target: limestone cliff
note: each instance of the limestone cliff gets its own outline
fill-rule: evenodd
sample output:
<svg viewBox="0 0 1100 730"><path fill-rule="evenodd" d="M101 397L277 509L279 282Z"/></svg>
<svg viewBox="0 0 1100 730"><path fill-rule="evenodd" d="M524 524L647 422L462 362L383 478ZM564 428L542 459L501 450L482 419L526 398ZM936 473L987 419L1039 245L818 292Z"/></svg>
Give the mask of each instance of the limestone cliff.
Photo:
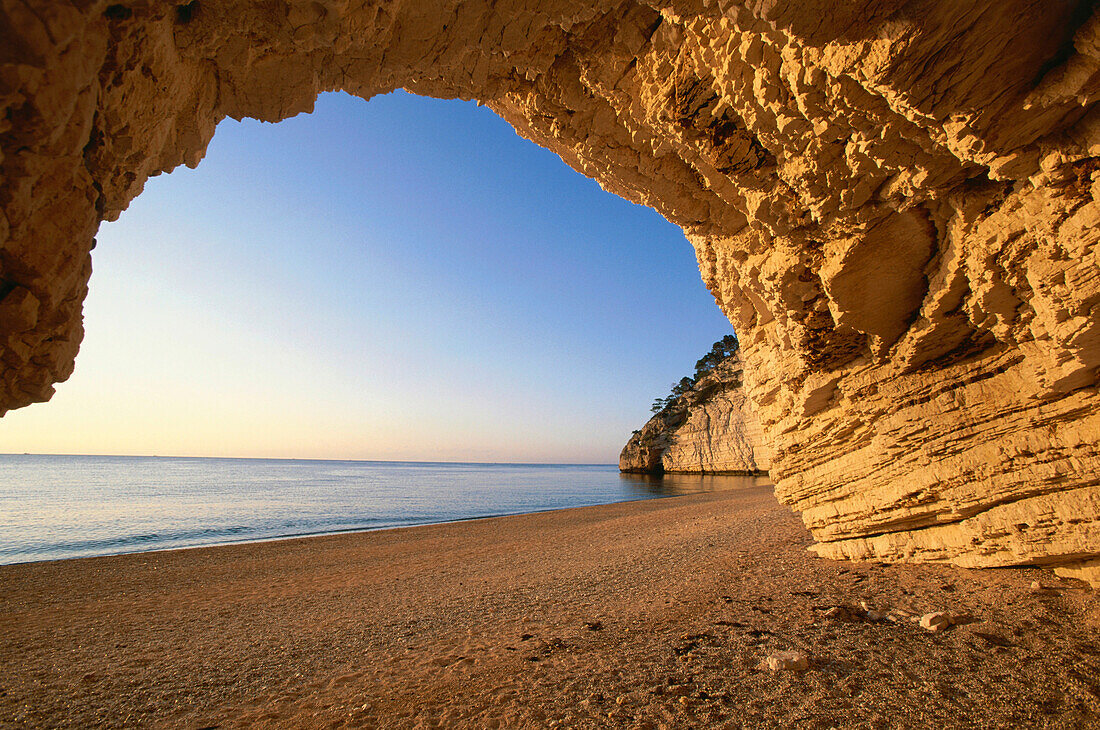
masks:
<svg viewBox="0 0 1100 730"><path fill-rule="evenodd" d="M692 388L675 399L651 418L640 431L634 433L622 451L619 462L620 471L657 474L662 473L766 474L770 464L769 450L763 442L760 425L743 393L743 364L735 353L698 380Z"/></svg>
<svg viewBox="0 0 1100 730"><path fill-rule="evenodd" d="M620 196L652 207L682 227L697 253L702 276L742 340L746 391L772 450L777 496L802 513L823 556L944 561L980 566L1043 563L1100 579L1100 202L1100 18L1090 0L550 0L543 2L282 0L168 3L24 0L0 6L0 411L43 400L73 371L96 226L119 215L152 175L200 161L219 119L249 116L273 122L310 109L319 91L341 89L364 98L401 87L426 95L479 99L533 140Z"/></svg>

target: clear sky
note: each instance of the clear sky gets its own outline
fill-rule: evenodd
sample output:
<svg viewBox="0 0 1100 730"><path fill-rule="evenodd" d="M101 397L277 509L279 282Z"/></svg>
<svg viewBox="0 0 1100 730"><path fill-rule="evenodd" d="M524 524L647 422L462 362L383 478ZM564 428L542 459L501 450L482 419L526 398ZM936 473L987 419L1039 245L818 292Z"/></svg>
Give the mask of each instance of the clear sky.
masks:
<svg viewBox="0 0 1100 730"><path fill-rule="evenodd" d="M648 419L650 403L693 367L714 341L733 331L700 280L692 250L680 230L654 212L607 193L547 151L525 141L488 109L468 102L432 100L399 92L366 102L341 94L323 94L314 112L275 124L223 121L200 167L154 178L118 221L100 228L85 316L86 335L72 378L59 386L52 401L12 412L0 420L0 452L187 455L420 460L614 463L629 434Z"/></svg>

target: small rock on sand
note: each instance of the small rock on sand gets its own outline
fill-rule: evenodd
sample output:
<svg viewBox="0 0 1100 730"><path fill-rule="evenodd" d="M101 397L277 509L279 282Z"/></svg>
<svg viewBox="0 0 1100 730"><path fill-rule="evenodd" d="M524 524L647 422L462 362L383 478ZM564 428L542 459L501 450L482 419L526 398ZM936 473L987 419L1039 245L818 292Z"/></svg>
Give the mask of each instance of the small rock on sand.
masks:
<svg viewBox="0 0 1100 730"><path fill-rule="evenodd" d="M938 632L949 628L953 622L949 614L942 612L925 613L920 619L920 626L926 630L933 632Z"/></svg>
<svg viewBox="0 0 1100 730"><path fill-rule="evenodd" d="M843 622L858 622L862 621L879 622L885 620L886 614L880 611L874 609L865 601L861 601L859 607L844 605L839 605L831 608L824 613L824 619Z"/></svg>
<svg viewBox="0 0 1100 730"><path fill-rule="evenodd" d="M771 654L762 662L762 667L774 672L787 670L792 671L803 671L809 668L809 661L806 655L798 651L782 651Z"/></svg>
<svg viewBox="0 0 1100 730"><path fill-rule="evenodd" d="M857 612L852 608L846 605L840 605L831 608L824 613L824 618L830 620L845 622L851 622L858 621L860 618Z"/></svg>

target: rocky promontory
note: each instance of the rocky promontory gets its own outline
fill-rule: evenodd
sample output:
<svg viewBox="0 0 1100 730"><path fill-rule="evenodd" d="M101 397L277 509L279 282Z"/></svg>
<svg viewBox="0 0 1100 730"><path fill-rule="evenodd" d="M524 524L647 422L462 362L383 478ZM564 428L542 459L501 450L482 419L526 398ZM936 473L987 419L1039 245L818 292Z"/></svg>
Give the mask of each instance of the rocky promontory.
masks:
<svg viewBox="0 0 1100 730"><path fill-rule="evenodd" d="M691 386L668 400L642 428L634 433L620 454L619 467L622 472L657 474L680 473L755 475L766 473L770 465L770 451L764 443L761 427L743 391L743 365L738 354L734 352L697 378Z"/></svg>

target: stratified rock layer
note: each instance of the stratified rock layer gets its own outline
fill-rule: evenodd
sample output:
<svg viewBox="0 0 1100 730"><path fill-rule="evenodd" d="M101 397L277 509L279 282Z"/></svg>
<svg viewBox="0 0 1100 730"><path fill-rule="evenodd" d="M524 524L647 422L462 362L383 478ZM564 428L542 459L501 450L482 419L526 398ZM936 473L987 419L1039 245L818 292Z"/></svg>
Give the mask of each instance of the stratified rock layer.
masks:
<svg viewBox="0 0 1100 730"><path fill-rule="evenodd" d="M542 3L289 1L113 4L27 0L0 3L0 405L3 410L46 399L73 368L96 226L119 215L152 174L199 161L218 121L227 116L275 121L309 109L319 91L341 89L365 98L400 87L432 96L478 98L535 141L619 195L653 207L683 228L698 254L703 279L733 323L744 347L746 388L774 454L771 470L780 499L801 511L824 556L1000 565L1038 561L1092 575L1100 555L1100 394L1100 254L1097 247L1100 138L1100 19L1089 0L666 0L662 2L550 0Z"/></svg>
<svg viewBox="0 0 1100 730"><path fill-rule="evenodd" d="M727 358L698 380L694 387L656 414L638 431L633 434L621 453L619 463L620 471L640 473L762 474L770 467L770 451L763 440L763 433L742 388L743 366L738 354Z"/></svg>

